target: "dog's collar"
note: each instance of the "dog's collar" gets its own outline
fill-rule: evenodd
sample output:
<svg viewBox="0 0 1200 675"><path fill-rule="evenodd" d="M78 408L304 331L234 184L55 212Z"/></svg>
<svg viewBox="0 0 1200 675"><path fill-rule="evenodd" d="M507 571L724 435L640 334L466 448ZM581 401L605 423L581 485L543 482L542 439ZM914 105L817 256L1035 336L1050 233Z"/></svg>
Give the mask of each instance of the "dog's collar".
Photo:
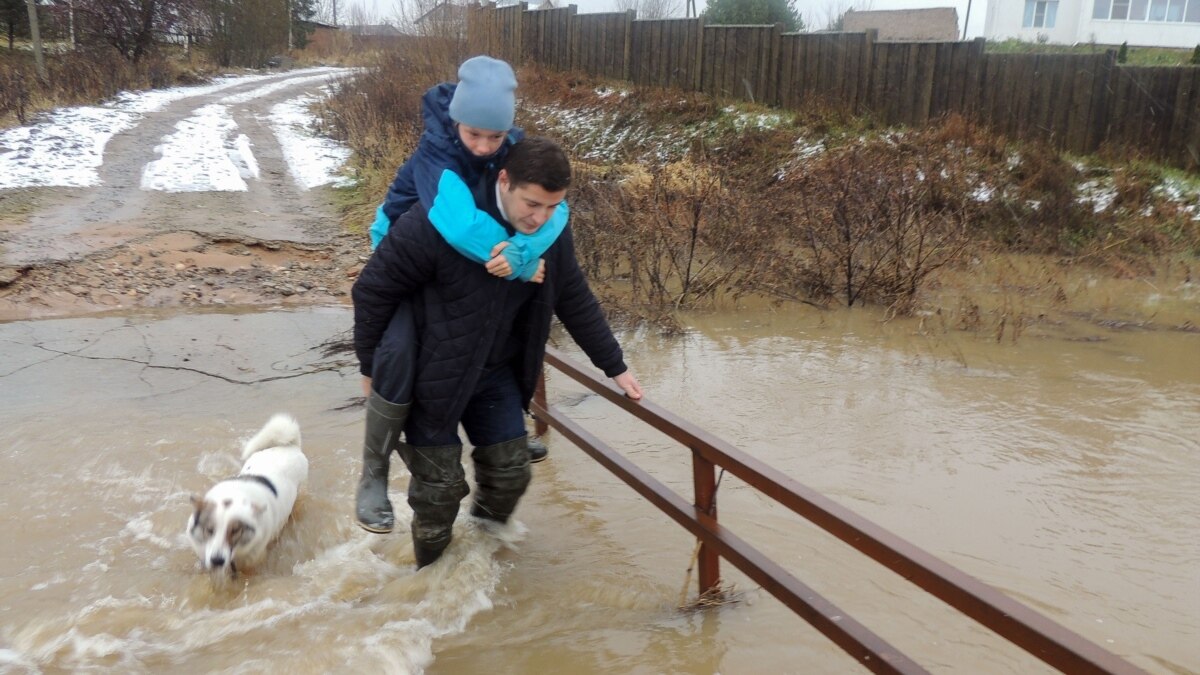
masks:
<svg viewBox="0 0 1200 675"><path fill-rule="evenodd" d="M276 488L270 480L264 476L252 474L242 474L235 477L238 480L246 480L258 482L267 487L271 491L274 496L279 496Z"/></svg>

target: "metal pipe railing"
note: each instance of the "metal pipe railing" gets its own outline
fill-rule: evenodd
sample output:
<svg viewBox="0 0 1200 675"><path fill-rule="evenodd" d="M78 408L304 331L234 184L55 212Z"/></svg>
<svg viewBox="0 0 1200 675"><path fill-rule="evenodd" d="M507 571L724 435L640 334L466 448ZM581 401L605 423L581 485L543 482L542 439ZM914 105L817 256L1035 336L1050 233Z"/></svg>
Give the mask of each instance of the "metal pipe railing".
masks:
<svg viewBox="0 0 1200 675"><path fill-rule="evenodd" d="M679 507L680 498L546 403L544 383L538 387L532 408L540 426L548 423L702 540L699 584L702 593L719 586L718 554L724 557L875 672L920 672L920 668L857 623L850 634L821 624L828 619L817 607L835 608L750 546L718 526L715 509L715 467L720 466L738 478L1058 670L1073 673L1142 673L1140 669L1092 642L834 502L649 400L631 401L618 387L548 347L545 362L693 451L694 505ZM837 611L841 624L848 618Z"/></svg>

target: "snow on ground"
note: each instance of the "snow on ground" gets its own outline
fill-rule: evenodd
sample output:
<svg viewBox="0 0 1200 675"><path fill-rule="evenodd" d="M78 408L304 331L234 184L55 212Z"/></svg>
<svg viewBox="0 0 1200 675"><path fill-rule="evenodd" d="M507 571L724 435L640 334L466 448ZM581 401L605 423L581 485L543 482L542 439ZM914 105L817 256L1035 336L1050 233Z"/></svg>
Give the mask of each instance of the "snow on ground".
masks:
<svg viewBox="0 0 1200 675"><path fill-rule="evenodd" d="M303 73L323 78L345 74L348 69L331 67L320 67L279 73L226 76L216 78L213 83L205 85L180 87L133 92L121 92L111 102L112 107L139 113L155 112L178 100L215 93L239 85L257 82L275 82L273 91L296 79L296 74ZM306 77L296 81L308 81ZM258 91L263 88L257 88L252 91ZM244 100L252 100L253 96Z"/></svg>
<svg viewBox="0 0 1200 675"><path fill-rule="evenodd" d="M143 171L141 186L143 190L162 190L172 192L241 191L249 190L242 173L250 173L248 167L257 165L251 154L248 160L243 158L241 151L249 151L248 141L239 148L233 134L238 128L225 105L211 104L197 110L194 115L176 124L177 131L163 139L163 144L154 148L162 157L147 164Z"/></svg>
<svg viewBox="0 0 1200 675"><path fill-rule="evenodd" d="M113 135L134 127L141 117L133 113L96 107L76 107L56 110L39 124L0 130L0 189L39 186L89 187L100 184L97 169L101 166L104 147Z"/></svg>
<svg viewBox="0 0 1200 675"><path fill-rule="evenodd" d="M243 92L224 97L220 102L228 104L242 103L274 93L285 88L301 84L308 84L330 80L340 73L344 73L345 69L337 69L332 73L327 69L315 69L313 70L324 71L319 74L289 79L285 81L275 82Z"/></svg>
<svg viewBox="0 0 1200 675"><path fill-rule="evenodd" d="M314 68L284 73L224 77L209 85L121 93L102 106L59 108L39 116L34 124L0 131L0 189L30 187L92 187L100 184L98 169L102 165L105 146L114 135L135 127L145 116L179 100L212 94L239 85L262 83L259 87L225 97L219 103L201 107L190 117L176 125L176 131L164 138L158 149L162 156L144 167L142 188L170 191L247 190L246 180L258 179L259 171L247 137L236 133L237 126L228 112L228 104L243 103L285 88L344 75L351 71L340 68ZM334 174L350 153L336 143L304 133L310 116L299 102L289 114L287 136L275 128L292 174L305 189L339 180ZM303 97L305 104L315 99Z"/></svg>
<svg viewBox="0 0 1200 675"><path fill-rule="evenodd" d="M349 158L350 152L348 148L327 138L315 136L308 129L312 117L307 108L318 99L309 95L304 95L276 105L271 108L269 121L279 143L293 179L299 187L305 190L331 182L338 187L353 181L347 178L334 176L337 169Z"/></svg>

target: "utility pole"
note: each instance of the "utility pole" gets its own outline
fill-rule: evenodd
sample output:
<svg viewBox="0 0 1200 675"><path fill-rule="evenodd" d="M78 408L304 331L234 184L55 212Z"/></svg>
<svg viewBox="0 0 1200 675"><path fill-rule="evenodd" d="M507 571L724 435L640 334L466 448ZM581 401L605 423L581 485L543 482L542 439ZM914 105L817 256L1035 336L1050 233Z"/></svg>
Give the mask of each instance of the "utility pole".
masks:
<svg viewBox="0 0 1200 675"><path fill-rule="evenodd" d="M971 11L972 0L968 0L967 4L966 15L963 28L962 40L967 40L967 36L969 19Z"/></svg>
<svg viewBox="0 0 1200 675"><path fill-rule="evenodd" d="M685 13L685 18L694 18L698 16L696 8L695 0L687 0L686 4Z"/></svg>
<svg viewBox="0 0 1200 675"><path fill-rule="evenodd" d="M43 54L39 23L36 5L36 0L26 0L27 8L30 24L30 33L34 49L36 70L40 81L44 83L48 80Z"/></svg>

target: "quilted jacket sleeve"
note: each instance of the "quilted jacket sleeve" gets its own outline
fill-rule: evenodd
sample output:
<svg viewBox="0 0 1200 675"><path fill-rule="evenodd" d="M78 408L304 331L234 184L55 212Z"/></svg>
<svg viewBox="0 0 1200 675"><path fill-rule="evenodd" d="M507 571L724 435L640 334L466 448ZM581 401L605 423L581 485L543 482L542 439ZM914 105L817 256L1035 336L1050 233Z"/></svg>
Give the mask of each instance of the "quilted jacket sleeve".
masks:
<svg viewBox="0 0 1200 675"><path fill-rule="evenodd" d="M582 348L594 365L611 378L627 370L621 347L614 336L599 304L589 287L576 259L571 231L569 227L562 232L559 243L558 264L553 272L559 276L560 289L555 302L554 311L576 343Z"/></svg>

